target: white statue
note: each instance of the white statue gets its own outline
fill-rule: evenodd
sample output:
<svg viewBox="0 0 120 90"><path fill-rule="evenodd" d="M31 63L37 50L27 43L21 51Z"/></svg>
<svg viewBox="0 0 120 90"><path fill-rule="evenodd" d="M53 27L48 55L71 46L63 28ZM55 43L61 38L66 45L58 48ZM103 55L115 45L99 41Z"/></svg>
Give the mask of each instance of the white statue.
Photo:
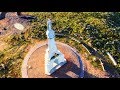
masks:
<svg viewBox="0 0 120 90"><path fill-rule="evenodd" d="M50 19L48 19L47 24L47 30L46 34L48 39L48 48L46 49L45 58L45 74L50 75L58 69L63 65L66 63L66 59L65 59L63 54L58 50L55 42L55 33L52 29L51 26L52 28L52 24Z"/></svg>

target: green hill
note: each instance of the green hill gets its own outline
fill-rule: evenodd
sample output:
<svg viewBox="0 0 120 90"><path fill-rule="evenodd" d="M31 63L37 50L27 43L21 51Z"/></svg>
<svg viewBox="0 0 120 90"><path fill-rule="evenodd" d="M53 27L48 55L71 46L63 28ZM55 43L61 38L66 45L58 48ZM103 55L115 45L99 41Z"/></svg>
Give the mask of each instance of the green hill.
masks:
<svg viewBox="0 0 120 90"><path fill-rule="evenodd" d="M28 46L33 44L37 41L35 40L44 40L47 38L46 37L45 33L47 28L46 25L47 19L50 18L53 22L53 29L54 29L56 33L63 34L65 35L63 36L56 36L56 39L68 44L73 47L77 48L80 53L87 53L88 55L88 57L86 58L90 59L92 64L96 67L100 68L100 64L98 61L94 61L93 59L95 56L96 55L88 54L84 49L82 46L82 44L83 42L88 45L92 48L96 49L98 53L100 53L105 58L106 62L110 64L111 68L112 67L120 73L120 12L26 12L26 14L32 15L37 17L37 19L32 21L31 24L30 28L24 33L23 33L20 35L13 35L9 37L5 37L4 39L0 39L0 40L5 42L8 43L8 47L2 51L0 51L0 77L21 77L20 68L21 70L21 64L24 58L24 57L28 51L27 50ZM114 58L117 63L117 66L113 66L106 53L107 52L109 52ZM73 37L78 40L81 44L69 38L72 37ZM98 60L102 58L97 58Z"/></svg>

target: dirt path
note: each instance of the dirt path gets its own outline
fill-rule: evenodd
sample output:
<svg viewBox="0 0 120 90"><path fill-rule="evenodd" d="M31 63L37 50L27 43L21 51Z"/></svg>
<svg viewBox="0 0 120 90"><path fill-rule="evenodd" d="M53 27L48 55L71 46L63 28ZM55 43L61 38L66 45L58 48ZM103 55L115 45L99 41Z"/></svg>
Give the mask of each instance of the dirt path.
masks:
<svg viewBox="0 0 120 90"><path fill-rule="evenodd" d="M84 76L86 78L109 78L109 77L108 73L103 71L99 69L94 67L90 62L91 61L86 60L85 55L83 54L81 55L80 55L84 65L84 71L85 69Z"/></svg>
<svg viewBox="0 0 120 90"><path fill-rule="evenodd" d="M3 51L7 46L5 42L0 41L0 51Z"/></svg>

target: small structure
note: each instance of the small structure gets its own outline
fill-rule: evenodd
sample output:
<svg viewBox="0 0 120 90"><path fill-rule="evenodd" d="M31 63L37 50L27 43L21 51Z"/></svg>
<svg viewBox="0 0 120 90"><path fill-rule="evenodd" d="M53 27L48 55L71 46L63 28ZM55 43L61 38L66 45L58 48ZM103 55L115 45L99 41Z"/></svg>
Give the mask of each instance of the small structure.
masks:
<svg viewBox="0 0 120 90"><path fill-rule="evenodd" d="M34 17L36 16L27 15L21 12L0 12L0 37L5 37L6 36L7 37L14 34L19 34L23 33L31 27L31 21L38 18Z"/></svg>
<svg viewBox="0 0 120 90"><path fill-rule="evenodd" d="M20 30L24 30L24 26L23 25L19 23L15 23L14 26L16 29Z"/></svg>
<svg viewBox="0 0 120 90"><path fill-rule="evenodd" d="M58 50L55 42L55 34L51 27L52 27L51 20L48 20L47 25L47 30L46 34L48 39L48 48L46 49L45 58L45 74L50 75L58 69L63 65L66 63L66 59L65 59L63 54Z"/></svg>

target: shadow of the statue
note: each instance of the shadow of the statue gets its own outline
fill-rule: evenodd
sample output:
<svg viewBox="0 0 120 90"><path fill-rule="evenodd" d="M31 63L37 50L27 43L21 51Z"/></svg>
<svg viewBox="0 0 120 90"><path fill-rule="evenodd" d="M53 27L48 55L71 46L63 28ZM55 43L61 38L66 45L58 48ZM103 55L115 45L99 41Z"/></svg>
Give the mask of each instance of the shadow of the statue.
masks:
<svg viewBox="0 0 120 90"><path fill-rule="evenodd" d="M75 64L72 62L69 61L59 69L52 74L50 75L54 78L81 78L80 75L81 71L80 67ZM99 78L93 75L88 73L89 72L84 71L84 77L82 78Z"/></svg>

